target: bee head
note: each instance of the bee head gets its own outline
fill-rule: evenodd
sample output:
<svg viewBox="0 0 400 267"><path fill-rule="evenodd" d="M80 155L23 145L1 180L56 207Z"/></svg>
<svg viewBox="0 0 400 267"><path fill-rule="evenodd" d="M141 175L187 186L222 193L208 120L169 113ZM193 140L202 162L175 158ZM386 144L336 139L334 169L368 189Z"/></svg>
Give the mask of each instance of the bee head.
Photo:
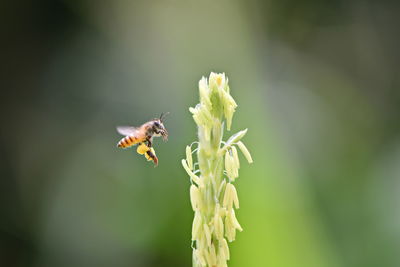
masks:
<svg viewBox="0 0 400 267"><path fill-rule="evenodd" d="M162 113L159 119L154 119L153 124L153 129L156 134L162 136L165 142L168 138L168 133L163 123L163 120L165 116L166 115L169 113L163 114L165 113Z"/></svg>

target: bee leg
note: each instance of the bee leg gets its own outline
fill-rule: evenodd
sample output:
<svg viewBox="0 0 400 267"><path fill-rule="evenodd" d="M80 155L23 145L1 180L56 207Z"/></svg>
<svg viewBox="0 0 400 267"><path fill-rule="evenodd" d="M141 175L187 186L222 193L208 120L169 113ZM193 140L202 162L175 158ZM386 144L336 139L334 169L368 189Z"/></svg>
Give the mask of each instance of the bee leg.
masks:
<svg viewBox="0 0 400 267"><path fill-rule="evenodd" d="M153 146L152 145L151 137L149 137L145 140L147 141L147 145L149 148Z"/></svg>
<svg viewBox="0 0 400 267"><path fill-rule="evenodd" d="M148 156L152 159L156 167L158 164L158 159L156 155L151 152L151 150L150 150L146 152Z"/></svg>

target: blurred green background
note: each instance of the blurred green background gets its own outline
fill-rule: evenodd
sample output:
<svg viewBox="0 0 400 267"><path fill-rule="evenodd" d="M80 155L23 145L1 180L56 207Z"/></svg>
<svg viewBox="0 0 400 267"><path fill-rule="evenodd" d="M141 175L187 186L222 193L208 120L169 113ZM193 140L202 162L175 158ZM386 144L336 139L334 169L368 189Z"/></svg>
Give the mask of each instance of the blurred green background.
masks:
<svg viewBox="0 0 400 267"><path fill-rule="evenodd" d="M0 5L1 36L0 169L0 266L191 266L190 234L193 215L189 201L189 179L180 164L185 146L196 139L196 128L187 107L198 104L197 80L211 72L225 72L229 78L232 93L239 105L233 123L232 133L245 128L250 128L244 140L256 161L250 166L243 162L237 186L241 207L236 214L244 229L232 245L229 266L302 267L339 267L400 266L400 91L398 14L400 10L396 1L296 1L292 0L208 1L93 1L28 0L22 1L3 1ZM116 144L120 137L115 130L115 125L138 125L167 111L171 112L165 122L170 134L169 142L154 141L160 164L155 168L132 150L118 150Z"/></svg>

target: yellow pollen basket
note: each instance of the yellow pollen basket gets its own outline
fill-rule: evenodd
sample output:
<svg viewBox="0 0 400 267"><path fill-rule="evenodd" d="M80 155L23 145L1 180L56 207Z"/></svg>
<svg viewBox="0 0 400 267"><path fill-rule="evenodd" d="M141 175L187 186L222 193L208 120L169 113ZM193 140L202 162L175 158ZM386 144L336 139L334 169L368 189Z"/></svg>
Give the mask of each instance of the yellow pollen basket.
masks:
<svg viewBox="0 0 400 267"><path fill-rule="evenodd" d="M148 152L150 150L155 157L156 155L155 151L153 147L149 148L146 144L143 143L141 144L137 147L137 153L143 155L145 155L146 159L149 161L155 160L149 156L146 152Z"/></svg>
<svg viewBox="0 0 400 267"><path fill-rule="evenodd" d="M137 153L142 155L144 154L149 150L151 149L145 144L144 143L140 144L137 148Z"/></svg>

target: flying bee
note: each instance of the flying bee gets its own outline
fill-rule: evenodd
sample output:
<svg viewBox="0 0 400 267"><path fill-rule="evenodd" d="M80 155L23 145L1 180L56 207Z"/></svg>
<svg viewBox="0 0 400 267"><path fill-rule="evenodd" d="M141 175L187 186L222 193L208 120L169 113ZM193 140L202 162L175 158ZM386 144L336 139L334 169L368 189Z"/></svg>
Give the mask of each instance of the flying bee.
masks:
<svg viewBox="0 0 400 267"><path fill-rule="evenodd" d="M126 136L118 142L117 147L126 148L139 144L139 146L143 143L147 143L148 150L144 152L148 157L154 161L155 165L159 164L158 163L158 159L155 154L152 148L153 137L162 137L165 142L168 137L168 133L163 123L164 118L169 113L162 113L160 117L147 122L138 127L122 126L117 127L117 130L120 134Z"/></svg>

